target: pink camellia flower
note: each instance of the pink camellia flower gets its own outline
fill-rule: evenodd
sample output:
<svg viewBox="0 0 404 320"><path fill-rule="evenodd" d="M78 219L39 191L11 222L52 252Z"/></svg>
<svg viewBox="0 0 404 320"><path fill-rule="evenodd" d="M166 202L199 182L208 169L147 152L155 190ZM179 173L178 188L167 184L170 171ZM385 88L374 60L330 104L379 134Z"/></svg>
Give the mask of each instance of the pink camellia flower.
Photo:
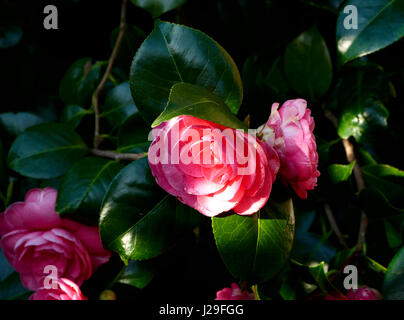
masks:
<svg viewBox="0 0 404 320"><path fill-rule="evenodd" d="M57 289L41 287L33 294L30 296L29 300L89 300L82 293L80 289L77 284L70 280L65 278L60 278L57 283Z"/></svg>
<svg viewBox="0 0 404 320"><path fill-rule="evenodd" d="M185 116L176 117L155 127L152 132L154 140L149 149L148 158L151 171L157 182L162 188L185 204L208 216L214 216L226 211L232 210L241 215L249 215L254 213L264 206L268 199L279 167L279 157L271 147L266 145L250 134L191 116Z"/></svg>
<svg viewBox="0 0 404 320"><path fill-rule="evenodd" d="M348 290L346 295L348 300L381 300L382 296L378 290L364 286L363 286L356 289L357 290L353 289Z"/></svg>
<svg viewBox="0 0 404 320"><path fill-rule="evenodd" d="M79 286L90 277L97 267L109 260L110 252L103 249L97 227L86 226L67 219L61 219L55 210L57 191L51 188L42 189L32 189L26 194L24 202L18 202L13 204L0 214L0 244L8 261L20 275L23 285L30 290L35 290L43 286L44 277L50 275L44 267L51 266L56 267L57 277L64 277L72 280Z"/></svg>
<svg viewBox="0 0 404 320"><path fill-rule="evenodd" d="M241 289L237 283L231 283L231 288L227 288L227 287L221 290L216 293L216 299L214 300L255 300L255 296L254 294L247 291L248 290L241 291Z"/></svg>
<svg viewBox="0 0 404 320"><path fill-rule="evenodd" d="M279 103L272 104L271 114L267 123L258 129L258 134L260 138L275 149L279 156L280 160L279 178L285 184L289 184L294 190L300 198L307 198L307 190L312 190L317 184L317 179L321 173L317 170L318 162L318 158L316 140L313 134L314 124L310 109L307 108L307 103L304 99L287 100L278 110Z"/></svg>

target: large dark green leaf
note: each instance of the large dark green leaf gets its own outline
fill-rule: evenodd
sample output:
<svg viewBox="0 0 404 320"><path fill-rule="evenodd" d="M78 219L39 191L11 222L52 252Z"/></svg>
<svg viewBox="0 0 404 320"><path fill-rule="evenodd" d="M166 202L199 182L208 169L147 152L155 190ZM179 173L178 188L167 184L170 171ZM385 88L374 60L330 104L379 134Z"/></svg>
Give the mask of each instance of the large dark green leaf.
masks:
<svg viewBox="0 0 404 320"><path fill-rule="evenodd" d="M387 46L401 38L404 34L404 2L401 0L374 0L370 1L354 0L348 0L340 11L337 23L337 45L341 62L344 63L361 56L374 52ZM348 5L352 5L357 8L358 16L358 29L346 29L344 26L344 20L349 19L348 14L342 10Z"/></svg>
<svg viewBox="0 0 404 320"><path fill-rule="evenodd" d="M204 87L222 98L233 113L237 113L242 99L242 85L238 69L229 54L215 41L200 31L183 26L165 22L156 21L155 28L138 50L133 62L130 73L130 80L132 95L135 103L145 119L150 123L162 112L167 103L171 87L177 82L185 82Z"/></svg>
<svg viewBox="0 0 404 320"><path fill-rule="evenodd" d="M9 112L5 113L0 113L0 123L4 128L7 133L12 136L17 136L21 134L28 128L32 126L40 124L44 122L42 118L34 114L26 112L20 112L16 113Z"/></svg>
<svg viewBox="0 0 404 320"><path fill-rule="evenodd" d="M394 257L391 261L388 267L385 277L383 287L383 295L385 299L390 300L404 300L404 247L399 250L399 251Z"/></svg>
<svg viewBox="0 0 404 320"><path fill-rule="evenodd" d="M131 116L137 113L138 111L133 101L130 90L129 82L123 82L108 92L103 108L103 112L100 116L106 117L111 124L115 126L120 126Z"/></svg>
<svg viewBox="0 0 404 320"><path fill-rule="evenodd" d="M123 259L143 260L155 257L174 244L177 238L185 231L194 228L194 219L200 215L194 210L190 210L183 205L179 204L175 198L166 194L157 186L148 166L147 159L143 158L132 163L123 169L112 182L103 202L100 219L100 232L102 240L105 246L119 253Z"/></svg>
<svg viewBox="0 0 404 320"><path fill-rule="evenodd" d="M227 268L235 278L255 282L261 282L266 280L278 273L288 258L292 247L294 232L294 217L292 201L290 199L282 203L277 203L270 201L265 207L255 214L250 216L232 215L225 217L220 217L212 218L212 222L213 230L218 250Z"/></svg>
<svg viewBox="0 0 404 320"><path fill-rule="evenodd" d="M10 149L8 156L8 164L10 168L27 177L47 179L57 177L65 173L69 168L73 164L87 153L87 148L80 136L76 133L68 126L64 124L50 123L31 127L16 139Z"/></svg>
<svg viewBox="0 0 404 320"><path fill-rule="evenodd" d="M332 65L330 55L326 44L316 26L300 35L291 42L286 49L284 60L284 68L287 80L296 92L304 97L312 99L316 99L325 95L331 83L332 77Z"/></svg>
<svg viewBox="0 0 404 320"><path fill-rule="evenodd" d="M156 18L166 12L174 9L186 3L186 0L131 0L132 3L139 7L143 8L149 12L152 16L154 18Z"/></svg>
<svg viewBox="0 0 404 320"><path fill-rule="evenodd" d="M92 64L90 58L81 58L73 63L62 78L59 89L59 94L60 98L66 105L71 104L75 104L81 106L86 106L90 104L91 97L101 77L101 69L104 62L99 62Z"/></svg>
<svg viewBox="0 0 404 320"><path fill-rule="evenodd" d="M62 178L59 189L56 205L56 211L63 216L78 215L77 219L86 218L86 221L98 221L99 212L103 198L111 182L116 175L123 167L121 163L100 158L91 157L82 159L71 167Z"/></svg>
<svg viewBox="0 0 404 320"><path fill-rule="evenodd" d="M217 123L227 127L236 128L246 128L245 124L232 114L220 97L213 94L209 91L201 87L185 83L177 83L172 87L167 106L157 119L153 122L152 126L154 127L165 121L180 115L190 115Z"/></svg>

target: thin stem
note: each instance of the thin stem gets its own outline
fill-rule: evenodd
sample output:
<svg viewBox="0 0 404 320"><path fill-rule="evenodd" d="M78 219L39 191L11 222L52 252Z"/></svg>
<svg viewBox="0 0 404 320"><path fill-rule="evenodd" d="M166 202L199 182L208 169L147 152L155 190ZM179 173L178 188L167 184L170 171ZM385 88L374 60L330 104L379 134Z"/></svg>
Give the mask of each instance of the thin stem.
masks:
<svg viewBox="0 0 404 320"><path fill-rule="evenodd" d="M349 248L345 241L341 232L340 231L335 219L332 211L328 203L325 203L324 205L324 209L326 213L328 219L332 229L337 237L340 243L343 247L347 249Z"/></svg>
<svg viewBox="0 0 404 320"><path fill-rule="evenodd" d="M112 159L116 160L120 160L135 161L147 156L147 154L145 153L138 153L140 154L132 153L120 153L113 151L94 149L90 150L94 155Z"/></svg>
<svg viewBox="0 0 404 320"><path fill-rule="evenodd" d="M121 11L120 28L119 33L112 52L110 57L108 63L106 70L101 80L93 94L92 99L92 103L94 110L95 115L94 144L94 148L97 149L101 141L100 132L99 102L99 96L105 85L107 81L118 53L123 40L126 29L126 12L127 0L122 0Z"/></svg>
<svg viewBox="0 0 404 320"><path fill-rule="evenodd" d="M365 189L365 184L361 169L356 159L354 149L354 145L347 139L342 139L343 144L346 156L348 162L351 163L355 160L355 164L353 170L357 188L359 192ZM367 216L363 210L361 210L361 218L359 230L358 234L357 249L358 252L362 250L365 240L366 232L368 224L368 220ZM325 115L333 124L338 129L338 120L331 112L327 110Z"/></svg>

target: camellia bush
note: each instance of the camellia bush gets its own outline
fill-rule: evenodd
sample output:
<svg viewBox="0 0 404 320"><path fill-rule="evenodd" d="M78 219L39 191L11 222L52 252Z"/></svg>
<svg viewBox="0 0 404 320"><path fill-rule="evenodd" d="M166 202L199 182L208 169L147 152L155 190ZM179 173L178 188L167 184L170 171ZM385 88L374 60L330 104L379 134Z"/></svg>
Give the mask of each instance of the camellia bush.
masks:
<svg viewBox="0 0 404 320"><path fill-rule="evenodd" d="M47 4L0 1L1 102L0 125L0 299L62 300L189 299L196 301L223 300L361 300L404 299L404 169L403 165L404 45L404 2L400 0L324 0L268 1L126 0L93 4L88 1L61 0L44 10Z"/></svg>

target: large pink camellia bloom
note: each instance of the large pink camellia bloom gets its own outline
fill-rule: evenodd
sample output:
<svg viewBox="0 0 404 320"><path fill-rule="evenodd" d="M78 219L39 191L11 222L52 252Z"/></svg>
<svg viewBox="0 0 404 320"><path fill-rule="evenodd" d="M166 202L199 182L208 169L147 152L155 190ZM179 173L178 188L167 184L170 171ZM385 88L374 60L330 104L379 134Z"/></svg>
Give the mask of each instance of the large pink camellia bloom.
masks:
<svg viewBox="0 0 404 320"><path fill-rule="evenodd" d="M35 293L30 296L29 300L89 300L82 293L80 289L77 284L70 280L65 278L59 278L57 284L57 289L41 287Z"/></svg>
<svg viewBox="0 0 404 320"><path fill-rule="evenodd" d="M13 204L0 214L0 244L8 261L20 275L23 285L30 290L35 290L43 286L44 277L50 275L44 271L46 266L55 266L57 270L57 277L65 277L80 285L89 278L97 267L109 260L110 252L103 249L97 227L86 226L67 219L61 219L55 210L57 191L51 188L42 189L32 189L26 194L24 202L18 202Z"/></svg>
<svg viewBox="0 0 404 320"><path fill-rule="evenodd" d="M221 290L216 293L216 299L214 300L255 300L255 296L254 294L247 291L248 290L241 291L241 289L237 283L231 283L231 288L227 288L227 287Z"/></svg>
<svg viewBox="0 0 404 320"><path fill-rule="evenodd" d="M316 140L313 134L314 124L310 109L307 108L307 103L304 99L287 100L278 110L279 103L273 103L268 123L258 128L258 134L260 138L275 149L279 156L280 160L279 178L282 182L291 186L300 198L307 198L307 190L312 190L317 184L317 179L320 173L317 169L318 163L318 155L317 151Z"/></svg>
<svg viewBox="0 0 404 320"><path fill-rule="evenodd" d="M250 134L191 116L184 115L176 117L155 127L152 132L154 140L149 149L148 158L151 171L157 182L162 188L185 204L208 216L214 216L226 211L232 210L241 215L247 215L255 213L267 202L279 167L279 159L276 153L270 146L266 145Z"/></svg>

